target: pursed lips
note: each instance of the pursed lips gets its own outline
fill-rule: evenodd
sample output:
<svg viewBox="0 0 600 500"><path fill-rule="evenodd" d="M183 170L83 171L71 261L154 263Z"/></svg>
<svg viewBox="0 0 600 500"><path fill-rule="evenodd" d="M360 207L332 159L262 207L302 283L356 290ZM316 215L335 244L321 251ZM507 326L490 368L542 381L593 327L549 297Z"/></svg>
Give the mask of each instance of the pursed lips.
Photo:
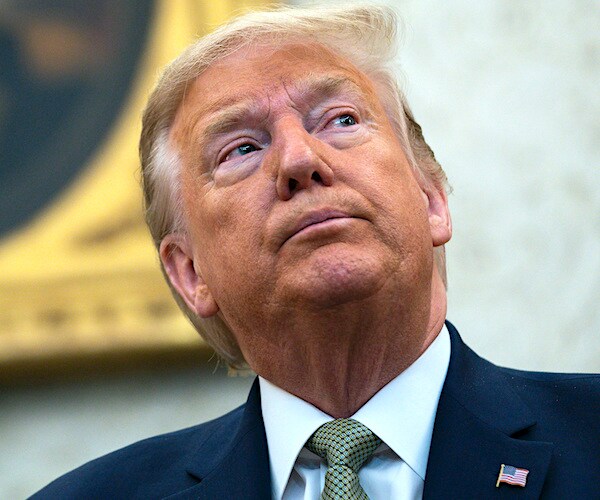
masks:
<svg viewBox="0 0 600 500"><path fill-rule="evenodd" d="M300 218L292 228L286 235L282 243L283 246L288 240L297 235L307 228L331 220L343 218L354 218L354 217L345 212L337 210L321 210L309 213Z"/></svg>

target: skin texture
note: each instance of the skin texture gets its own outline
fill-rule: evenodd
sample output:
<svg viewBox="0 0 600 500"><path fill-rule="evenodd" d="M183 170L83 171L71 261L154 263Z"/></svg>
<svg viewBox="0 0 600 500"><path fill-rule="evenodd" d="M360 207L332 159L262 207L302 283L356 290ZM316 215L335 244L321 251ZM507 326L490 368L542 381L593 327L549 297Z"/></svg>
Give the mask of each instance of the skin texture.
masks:
<svg viewBox="0 0 600 500"><path fill-rule="evenodd" d="M275 48L253 46L240 50L210 67L189 87L171 128L170 142L182 158L182 188L187 232L166 236L159 251L170 279L191 309L204 318L218 313L232 329L251 368L268 380L337 418L350 416L384 386L419 357L440 332L446 313L445 288L433 262L433 248L450 240L451 225L445 192L415 176L395 135L372 81L346 60L321 46L294 44Z"/></svg>

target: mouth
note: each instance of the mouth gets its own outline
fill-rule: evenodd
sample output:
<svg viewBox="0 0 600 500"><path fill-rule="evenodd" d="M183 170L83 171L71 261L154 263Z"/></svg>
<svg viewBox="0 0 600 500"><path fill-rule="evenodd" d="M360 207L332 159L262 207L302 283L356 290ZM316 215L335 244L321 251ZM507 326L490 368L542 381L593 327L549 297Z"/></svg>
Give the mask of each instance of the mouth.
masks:
<svg viewBox="0 0 600 500"><path fill-rule="evenodd" d="M297 222L286 235L283 241L282 246L291 239L303 235L308 234L315 231L324 230L329 227L333 228L346 220L355 218L347 213L339 210L330 210L326 209L309 213L300 218Z"/></svg>

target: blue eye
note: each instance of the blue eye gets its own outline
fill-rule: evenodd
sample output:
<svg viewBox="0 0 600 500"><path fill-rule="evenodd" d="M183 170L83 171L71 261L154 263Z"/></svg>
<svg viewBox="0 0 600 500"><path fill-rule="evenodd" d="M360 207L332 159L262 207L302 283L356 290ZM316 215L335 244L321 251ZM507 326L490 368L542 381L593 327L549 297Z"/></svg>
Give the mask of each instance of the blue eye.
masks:
<svg viewBox="0 0 600 500"><path fill-rule="evenodd" d="M242 145L237 147L234 151L238 152L241 156L245 155L257 150L257 149L254 145L250 144L244 144Z"/></svg>
<svg viewBox="0 0 600 500"><path fill-rule="evenodd" d="M352 115L348 114L343 114L334 120L336 124L338 124L342 126L347 127L354 125L357 123L355 119Z"/></svg>
<svg viewBox="0 0 600 500"><path fill-rule="evenodd" d="M244 156L248 154L258 150L258 148L254 145L249 143L245 143L236 147L227 154L223 160L226 161L236 157Z"/></svg>

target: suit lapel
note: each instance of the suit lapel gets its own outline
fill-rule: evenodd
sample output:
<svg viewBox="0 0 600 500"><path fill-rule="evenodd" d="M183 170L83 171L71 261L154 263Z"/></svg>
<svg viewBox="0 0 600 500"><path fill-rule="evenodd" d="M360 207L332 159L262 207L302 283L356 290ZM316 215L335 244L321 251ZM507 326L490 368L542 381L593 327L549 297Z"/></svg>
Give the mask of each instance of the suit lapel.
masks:
<svg viewBox="0 0 600 500"><path fill-rule="evenodd" d="M437 410L424 487L423 499L454 498L539 498L551 459L553 447L551 443L529 440L529 431L537 425L528 408L511 388L509 375L503 374L499 368L480 358L463 344L455 328L447 322L451 338L451 360ZM267 444L261 412L259 387L256 379L236 431L227 425L201 445L187 469L189 473L200 482L196 485L167 498L171 500L221 498L270 499L270 476ZM496 488L496 481L502 463L530 470L525 488L503 484Z"/></svg>
<svg viewBox="0 0 600 500"><path fill-rule="evenodd" d="M452 352L448 372L438 406L427 468L423 499L452 498L539 498L550 462L553 447L551 443L527 440L529 432L536 424L531 412L511 388L508 376L501 373L500 369L480 358L463 344L455 328L447 322L451 336ZM503 484L497 489L496 485L501 463L530 470L525 488Z"/></svg>
<svg viewBox="0 0 600 500"><path fill-rule="evenodd" d="M226 426L203 444L188 467L187 472L200 481L197 485L169 497L169 500L229 498L260 499L271 498L270 474L267 444L261 410L259 384L257 378L252 387L237 431Z"/></svg>

